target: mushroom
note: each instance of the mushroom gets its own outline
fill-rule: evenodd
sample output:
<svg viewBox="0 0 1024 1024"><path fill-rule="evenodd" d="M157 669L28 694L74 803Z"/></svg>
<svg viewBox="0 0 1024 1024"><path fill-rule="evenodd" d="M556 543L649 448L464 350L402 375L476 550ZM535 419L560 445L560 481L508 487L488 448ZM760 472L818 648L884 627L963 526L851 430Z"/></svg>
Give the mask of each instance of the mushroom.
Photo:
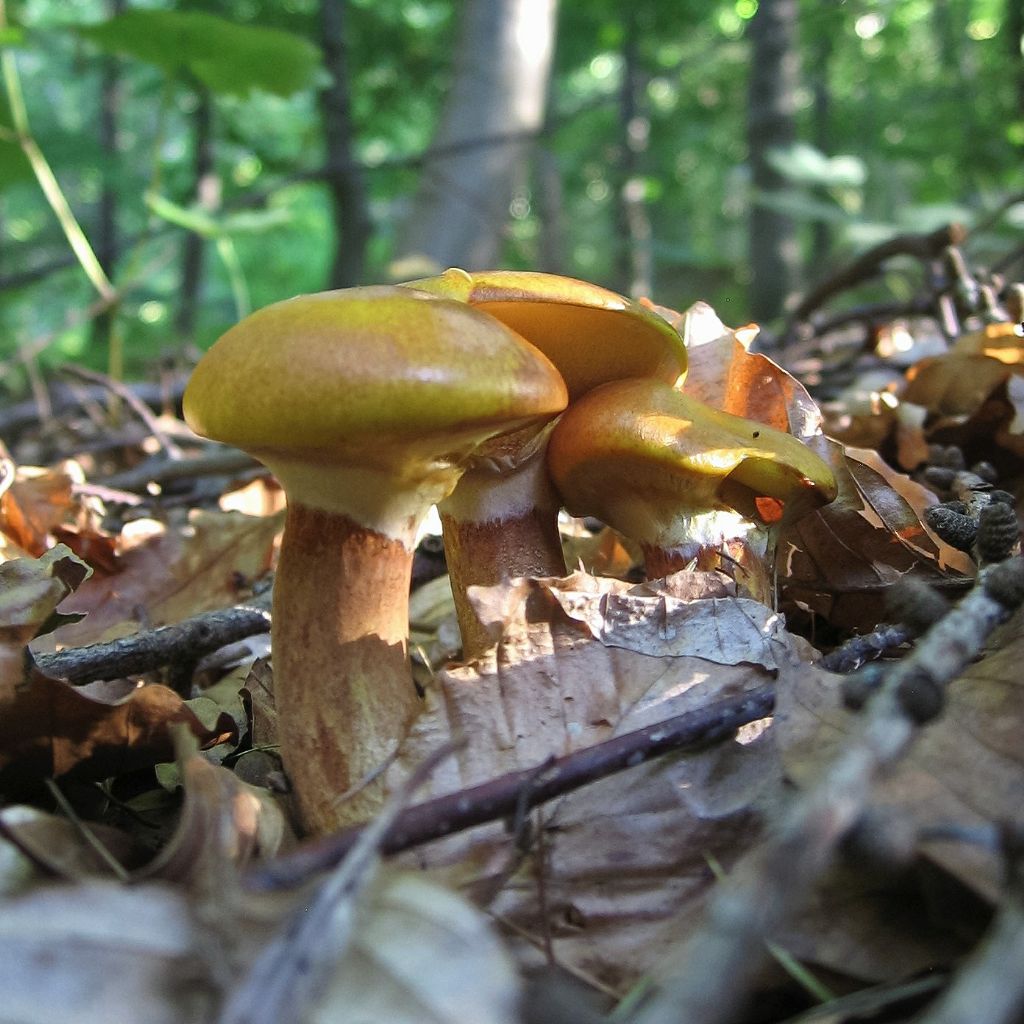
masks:
<svg viewBox="0 0 1024 1024"><path fill-rule="evenodd" d="M788 523L835 498L836 484L830 468L796 437L763 424L716 410L660 382L636 380L604 384L571 406L559 420L550 437L547 456L550 474L570 513L595 516L642 546L648 578L657 578L699 560L730 533L721 529L721 514L736 512L746 519L746 530L760 529L771 540L784 516ZM771 604L772 588L769 573L755 571L749 589L760 599Z"/></svg>
<svg viewBox="0 0 1024 1024"><path fill-rule="evenodd" d="M493 436L554 415L567 404L562 378L543 355L498 321L463 304L396 287L372 287L303 296L266 307L233 326L200 360L185 391L183 412L195 432L240 447L266 463L286 490L288 508L273 596L272 649L281 752L297 798L300 819L307 830L320 833L372 813L382 798L382 784L371 780L396 749L419 706L407 659L408 593L416 531L425 512L453 489L472 450Z"/></svg>
<svg viewBox="0 0 1024 1024"><path fill-rule="evenodd" d="M512 328L547 355L565 379L571 403L599 385L624 378L641 377L677 384L686 376L686 348L675 329L650 310L618 294L580 280L542 273L501 271L473 273L452 269L437 277L410 282L408 286L473 305ZM505 578L524 576L563 576L566 570L557 520L560 502L549 481L544 456L550 425L537 424L497 439L479 448L452 494L439 505L446 557L466 659L480 656L494 642L468 601L468 586L494 584Z"/></svg>

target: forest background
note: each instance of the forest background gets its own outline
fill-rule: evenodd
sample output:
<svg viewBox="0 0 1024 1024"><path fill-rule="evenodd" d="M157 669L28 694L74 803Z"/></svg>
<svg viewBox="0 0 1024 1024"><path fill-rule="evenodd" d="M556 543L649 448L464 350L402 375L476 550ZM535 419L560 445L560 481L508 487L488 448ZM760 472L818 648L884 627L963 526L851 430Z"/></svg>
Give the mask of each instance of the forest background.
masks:
<svg viewBox="0 0 1024 1024"><path fill-rule="evenodd" d="M177 3L127 3L123 0L28 0L3 5L0 129L0 357L6 394L19 393L41 369L69 361L138 377L162 361L184 361L247 311L301 292L422 276L447 266L529 268L569 274L679 308L703 298L728 322L778 323L795 296L866 247L900 231L925 231L953 220L976 226L1001 207L1004 215L972 238L974 258L996 262L1019 280L1024 202L1005 206L1024 186L1024 6L1017 0L605 0L183 0ZM870 286L898 297L913 285L891 274Z"/></svg>

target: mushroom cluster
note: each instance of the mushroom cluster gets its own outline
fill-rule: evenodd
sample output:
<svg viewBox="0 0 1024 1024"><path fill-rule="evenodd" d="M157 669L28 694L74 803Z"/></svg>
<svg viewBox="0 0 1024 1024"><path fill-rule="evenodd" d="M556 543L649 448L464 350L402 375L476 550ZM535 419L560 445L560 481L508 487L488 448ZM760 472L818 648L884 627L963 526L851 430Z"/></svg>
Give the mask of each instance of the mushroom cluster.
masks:
<svg viewBox="0 0 1024 1024"><path fill-rule="evenodd" d="M184 395L184 416L195 432L249 451L273 471L285 490L288 506L273 596L272 651L280 744L304 829L319 833L371 814L384 795L374 776L393 755L420 705L407 660L408 595L415 538L422 517L454 488L468 456L490 437L551 418L567 405L562 378L546 357L499 321L467 305L398 287L373 287L299 297L264 308L240 322L216 342L197 365Z"/></svg>
<svg viewBox="0 0 1024 1024"><path fill-rule="evenodd" d="M372 814L384 797L381 776L421 706L408 664L408 589L416 530L431 504L439 506L466 656L480 654L491 643L466 600L467 587L522 575L563 575L565 570L557 522L559 508L598 517L644 546L649 574L663 573L687 558L689 520L697 510L732 508L763 519L764 501L783 502L788 516L832 499L835 486L828 468L793 436L706 407L680 391L686 372L686 348L675 328L651 310L586 282L544 274L454 271L403 286L360 288L303 296L259 310L228 331L198 363L184 397L184 415L195 432L248 450L276 474L287 494L288 510L274 590L272 645L281 748L304 830L321 833Z"/></svg>

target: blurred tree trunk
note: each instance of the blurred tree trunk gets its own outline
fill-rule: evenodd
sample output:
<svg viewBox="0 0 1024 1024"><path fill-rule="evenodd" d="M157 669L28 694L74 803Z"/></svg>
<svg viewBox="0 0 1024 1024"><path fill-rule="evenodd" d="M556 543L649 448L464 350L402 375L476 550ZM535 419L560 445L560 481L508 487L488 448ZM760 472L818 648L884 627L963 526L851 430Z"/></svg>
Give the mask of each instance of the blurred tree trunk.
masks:
<svg viewBox="0 0 1024 1024"><path fill-rule="evenodd" d="M452 81L432 147L435 155L428 156L412 206L401 233L394 270L395 277L408 277L454 265L478 269L495 264L500 257L502 233L508 214L514 168L526 155L532 134L539 131L543 123L555 30L556 0L464 0Z"/></svg>
<svg viewBox="0 0 1024 1024"><path fill-rule="evenodd" d="M1005 20L1009 46L1010 66L1014 71L1016 82L1017 109L1015 113L1016 117L1024 116L1024 5L1018 0L1007 0Z"/></svg>
<svg viewBox="0 0 1024 1024"><path fill-rule="evenodd" d="M757 320L770 320L782 314L787 296L796 288L799 251L795 222L789 216L772 210L760 203L759 198L781 188L784 180L770 165L767 157L772 148L789 146L796 140L795 97L798 80L798 54L796 36L798 7L797 0L763 0L750 23L750 38L752 47L748 102L748 145L754 195L750 218L750 242L751 280L749 296L751 315Z"/></svg>
<svg viewBox="0 0 1024 1024"><path fill-rule="evenodd" d="M537 196L539 231L538 270L550 273L564 273L566 265L566 223L562 177L556 156L548 146L542 144L537 147L534 164L535 187Z"/></svg>
<svg viewBox="0 0 1024 1024"><path fill-rule="evenodd" d="M119 162L118 147L118 132L123 93L123 87L119 61L113 57L104 57L102 61L100 92L99 138L101 151L107 167L99 200L95 233L95 250L97 258L108 278L113 278L119 254L119 245L117 227L117 190L111 178ZM93 320L92 339L95 344L105 344L111 328L113 311L108 310ZM112 18L125 10L125 0L110 0L106 9L107 16Z"/></svg>
<svg viewBox="0 0 1024 1024"><path fill-rule="evenodd" d="M834 49L835 34L830 23L828 30L820 32L813 46L813 58L814 68L811 82L813 93L813 143L823 153L832 156L834 143L831 118L831 102L830 71ZM812 266L819 270L827 264L831 248L831 224L823 218L814 221L811 257Z"/></svg>
<svg viewBox="0 0 1024 1024"><path fill-rule="evenodd" d="M332 202L335 248L328 286L335 288L357 285L363 281L367 247L374 228L369 213L365 178L355 158L350 86L349 48L346 33L347 0L321 0L320 17L321 40L326 68L331 76L331 83L319 95L326 142L327 182Z"/></svg>
<svg viewBox="0 0 1024 1024"><path fill-rule="evenodd" d="M617 187L618 213L616 276L615 288L629 296L651 296L653 289L652 229L645 201L641 159L649 146L650 120L640 107L645 85L639 64L638 44L640 32L636 7L628 6L625 13L625 31L623 49L624 70L619 105L621 136Z"/></svg>
<svg viewBox="0 0 1024 1024"><path fill-rule="evenodd" d="M192 117L193 147L193 175L196 185L196 198L201 208L212 213L220 204L220 183L215 170L213 146L213 113L211 97L205 88L197 87L198 102ZM175 327L180 337L189 338L193 337L201 298L206 249L205 238L192 231L185 233L183 245L179 301Z"/></svg>

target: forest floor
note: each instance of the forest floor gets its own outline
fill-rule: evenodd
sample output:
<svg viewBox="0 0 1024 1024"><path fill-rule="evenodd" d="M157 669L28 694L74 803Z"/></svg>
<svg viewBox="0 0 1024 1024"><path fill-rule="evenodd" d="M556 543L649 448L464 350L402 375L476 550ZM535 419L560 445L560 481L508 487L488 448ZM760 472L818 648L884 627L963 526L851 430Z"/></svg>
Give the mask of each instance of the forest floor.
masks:
<svg viewBox="0 0 1024 1024"><path fill-rule="evenodd" d="M101 1021L608 1021L641 1023L1024 1022L1024 765L1021 752L1024 571L1016 506L1024 488L1024 340L1019 290L967 268L952 230L894 240L845 269L805 302L763 355L750 329L729 330L702 304L687 312L690 367L685 390L707 404L791 432L816 451L836 475L838 498L802 519L757 532L738 513L721 525L727 550L659 580L643 580L638 550L593 520L561 519L569 576L477 588L473 602L496 642L480 657L464 662L439 535L427 527L416 553L410 599L410 644L420 712L373 783L387 798L369 823L303 837L279 744L270 651L271 597L286 503L276 480L249 456L197 438L180 419L181 376L131 387L75 370L27 401L0 411L0 709L0 1018L16 1022ZM820 312L894 259L914 259L930 273L911 301ZM748 558L771 559L772 598L752 598L742 570Z"/></svg>

